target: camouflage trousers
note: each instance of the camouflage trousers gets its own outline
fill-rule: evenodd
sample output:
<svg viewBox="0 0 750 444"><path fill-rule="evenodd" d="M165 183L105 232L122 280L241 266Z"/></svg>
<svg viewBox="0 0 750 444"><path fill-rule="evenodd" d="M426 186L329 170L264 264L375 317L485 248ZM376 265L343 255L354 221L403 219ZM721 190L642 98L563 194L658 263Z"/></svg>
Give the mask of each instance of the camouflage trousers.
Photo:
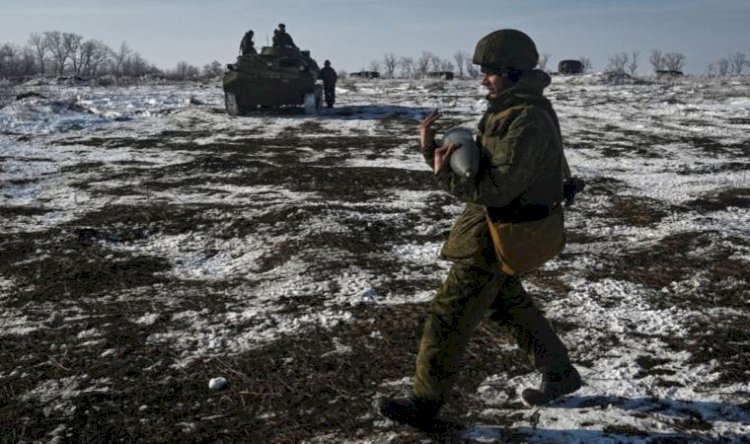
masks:
<svg viewBox="0 0 750 444"><path fill-rule="evenodd" d="M567 350L548 322L524 289L519 278L501 273L496 263L488 270L486 266L469 265L457 262L452 266L448 276L432 302L429 315L425 324L416 365L416 371L413 383L413 392L418 397L434 401L443 402L456 378L462 357L473 332L484 316L488 315L491 320L508 327L518 344L530 357L535 368L543 373L567 367L570 363Z"/></svg>

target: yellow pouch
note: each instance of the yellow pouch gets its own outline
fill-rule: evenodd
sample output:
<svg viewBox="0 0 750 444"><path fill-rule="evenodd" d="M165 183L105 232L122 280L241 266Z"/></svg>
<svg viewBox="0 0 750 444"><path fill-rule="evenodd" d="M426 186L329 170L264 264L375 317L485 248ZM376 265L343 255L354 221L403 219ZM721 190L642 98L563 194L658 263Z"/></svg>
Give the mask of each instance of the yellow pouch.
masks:
<svg viewBox="0 0 750 444"><path fill-rule="evenodd" d="M564 224L564 214L562 205L558 205L548 216L538 220L518 223L494 223L487 215L487 221L494 248L503 273L513 275L530 272L538 268L561 253L565 245Z"/></svg>

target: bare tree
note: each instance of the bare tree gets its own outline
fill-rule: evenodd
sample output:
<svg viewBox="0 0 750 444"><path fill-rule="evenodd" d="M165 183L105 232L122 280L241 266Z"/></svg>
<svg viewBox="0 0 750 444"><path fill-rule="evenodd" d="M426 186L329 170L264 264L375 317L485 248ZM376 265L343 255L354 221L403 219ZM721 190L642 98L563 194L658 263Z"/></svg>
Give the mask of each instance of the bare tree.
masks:
<svg viewBox="0 0 750 444"><path fill-rule="evenodd" d="M580 56L578 60L581 62L583 68L583 72L586 73L590 73L592 70L592 64L591 60L587 57L583 56Z"/></svg>
<svg viewBox="0 0 750 444"><path fill-rule="evenodd" d="M731 71L733 75L741 75L743 68L749 63L744 53L739 52L735 52L735 53L729 56L729 60Z"/></svg>
<svg viewBox="0 0 750 444"><path fill-rule="evenodd" d="M441 71L443 63L443 61L440 57L436 55L432 55L430 62L431 70L434 71Z"/></svg>
<svg viewBox="0 0 750 444"><path fill-rule="evenodd" d="M625 73L625 68L629 61L629 57L627 53L623 52L609 57L609 65L607 70L611 72L620 73L620 74Z"/></svg>
<svg viewBox="0 0 750 444"><path fill-rule="evenodd" d="M407 78L411 78L415 75L416 67L414 59L411 57L406 56L399 59L399 64L401 76Z"/></svg>
<svg viewBox="0 0 750 444"><path fill-rule="evenodd" d="M664 66L667 70L674 71L682 71L686 58L684 54L678 53L664 53Z"/></svg>
<svg viewBox="0 0 750 444"><path fill-rule="evenodd" d="M394 73L398 64L398 60L397 55L390 53L384 55L383 62L384 72L386 77L390 78L394 78Z"/></svg>
<svg viewBox="0 0 750 444"><path fill-rule="evenodd" d="M36 63L40 70L40 73L43 77L46 73L45 69L46 67L46 58L48 50L46 40L43 35L36 33L32 33L29 39L30 46L31 44L36 58Z"/></svg>
<svg viewBox="0 0 750 444"><path fill-rule="evenodd" d="M454 72L455 68L455 65L449 60L442 60L441 63L439 71L446 72Z"/></svg>
<svg viewBox="0 0 750 444"><path fill-rule="evenodd" d="M16 65L17 50L9 44L4 44L0 49L0 77L11 77L16 75L17 63Z"/></svg>
<svg viewBox="0 0 750 444"><path fill-rule="evenodd" d="M464 51L457 51L454 55L454 60L458 69L458 73L459 77L464 77L464 65L470 58L469 54Z"/></svg>
<svg viewBox="0 0 750 444"><path fill-rule="evenodd" d="M200 76L200 72L198 68L186 62L182 61L177 64L175 69L170 73L170 77L180 80L186 80L195 79Z"/></svg>
<svg viewBox="0 0 750 444"><path fill-rule="evenodd" d="M631 76L634 76L638 68L638 64L639 52L637 51L631 51L630 61L628 65L628 70Z"/></svg>
<svg viewBox="0 0 750 444"><path fill-rule="evenodd" d="M369 63L368 68L369 71L380 72L381 68L380 62L376 60L373 60Z"/></svg>
<svg viewBox="0 0 750 444"><path fill-rule="evenodd" d="M81 51L81 67L80 71L81 75L88 77L95 77L103 70L112 63L112 50L101 41L89 40L82 44Z"/></svg>
<svg viewBox="0 0 750 444"><path fill-rule="evenodd" d="M113 59L114 71L115 76L120 76L124 75L124 68L126 63L131 55L132 51L124 41L122 43L118 51L114 53Z"/></svg>
<svg viewBox="0 0 750 444"><path fill-rule="evenodd" d="M428 73L431 62L435 56L427 51L423 51L421 56L419 58L416 63L416 74L420 76L424 76Z"/></svg>
<svg viewBox="0 0 750 444"><path fill-rule="evenodd" d="M132 52L123 64L123 76L140 77L156 72L155 68L150 65L138 52Z"/></svg>
<svg viewBox="0 0 750 444"><path fill-rule="evenodd" d="M717 75L722 76L727 76L729 72L730 65L730 61L725 58L721 58L723 59L719 59L716 63L717 67Z"/></svg>
<svg viewBox="0 0 750 444"><path fill-rule="evenodd" d="M19 59L19 74L24 77L28 77L37 74L36 58L33 49L28 47L23 47Z"/></svg>
<svg viewBox="0 0 750 444"><path fill-rule="evenodd" d="M546 66L549 60L551 54L545 53L541 55L540 54L537 66L539 70L545 71L547 70Z"/></svg>
<svg viewBox="0 0 750 444"><path fill-rule="evenodd" d="M56 75L61 76L64 74L68 53L63 40L63 34L58 31L50 31L44 33L45 42L50 51L52 57L53 67Z"/></svg>
<svg viewBox="0 0 750 444"><path fill-rule="evenodd" d="M106 72L118 75L139 76L160 73L159 69L150 64L139 54L132 50L123 42L118 52L114 52L103 42L91 39L86 41L81 35L56 31L49 31L41 33L31 33L26 46L18 47L11 45L0 46L0 75L10 75L18 77L25 77L41 74L49 74L59 76L68 75L91 78L99 77ZM201 71L191 66L188 72L192 75Z"/></svg>
<svg viewBox="0 0 750 444"><path fill-rule="evenodd" d="M206 64L203 68L203 76L209 78L217 78L221 76L224 72L223 65L218 61L214 60L211 64Z"/></svg>
<svg viewBox="0 0 750 444"><path fill-rule="evenodd" d="M37 73L36 68L36 59L33 50L29 47L21 47L9 44L4 44L0 49L0 77L28 77Z"/></svg>
<svg viewBox="0 0 750 444"><path fill-rule="evenodd" d="M72 74L77 77L81 75L81 69L83 53L82 48L83 37L80 35L72 33L63 33L63 44L64 50L71 62Z"/></svg>
<svg viewBox="0 0 750 444"><path fill-rule="evenodd" d="M661 50L653 49L651 52L649 60L650 63L653 67L654 71L664 70L664 61Z"/></svg>
<svg viewBox="0 0 750 444"><path fill-rule="evenodd" d="M707 67L707 74L709 77L713 77L716 76L717 71L716 70L716 66L714 63L710 63Z"/></svg>
<svg viewBox="0 0 750 444"><path fill-rule="evenodd" d="M467 76L471 78L475 78L479 77L481 73L480 72L476 64L475 66L471 60L467 60L465 65L466 69Z"/></svg>

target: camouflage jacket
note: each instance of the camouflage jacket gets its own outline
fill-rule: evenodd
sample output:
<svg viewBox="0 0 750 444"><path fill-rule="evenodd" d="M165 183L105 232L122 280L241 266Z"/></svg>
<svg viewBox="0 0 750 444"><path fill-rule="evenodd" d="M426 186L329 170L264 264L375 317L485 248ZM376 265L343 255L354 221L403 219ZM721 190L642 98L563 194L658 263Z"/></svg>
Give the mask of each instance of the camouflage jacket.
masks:
<svg viewBox="0 0 750 444"><path fill-rule="evenodd" d="M563 154L557 117L550 103L542 94L551 81L546 73L537 70L527 74L512 88L503 92L495 99L489 102L488 107L479 124L478 144L482 150L479 172L469 180L454 174L449 167L445 167L435 176L440 187L468 204L453 227L449 237L442 250L442 256L454 261L493 261L494 257L485 221L485 207L500 218L513 220L514 216L528 208L550 207L562 200L562 174ZM424 152L426 162L432 167L434 151L429 149Z"/></svg>

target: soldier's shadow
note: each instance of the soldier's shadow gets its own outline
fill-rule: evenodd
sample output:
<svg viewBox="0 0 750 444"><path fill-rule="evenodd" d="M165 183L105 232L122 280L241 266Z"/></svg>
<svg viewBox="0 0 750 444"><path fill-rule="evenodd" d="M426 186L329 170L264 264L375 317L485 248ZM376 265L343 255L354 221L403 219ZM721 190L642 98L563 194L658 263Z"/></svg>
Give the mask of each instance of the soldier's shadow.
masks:
<svg viewBox="0 0 750 444"><path fill-rule="evenodd" d="M641 417L651 414L670 417L677 431L667 432L640 429L631 425L613 425L599 424L604 430L578 429L549 429L534 426L516 427L477 424L467 425L445 420L439 420L429 427L420 430L424 433L430 435L442 442L501 442L505 443L526 442L533 437L543 437L543 441L553 443L586 442L666 442L711 442L712 422L735 423L737 428L750 425L750 410L747 406L711 401L691 401L664 399L642 398L632 399L614 396L570 396L549 406L554 408L587 409L604 411L612 407L634 412L636 416ZM737 438L749 438L743 435Z"/></svg>
<svg viewBox="0 0 750 444"><path fill-rule="evenodd" d="M668 399L659 399L647 397L635 398L628 398L616 396L577 396L573 395L565 398L553 405L558 408L589 408L596 407L603 409L614 407L624 410L646 414L651 413L657 413L663 416L668 416L692 422L728 421L744 425L750 425L750 403L742 405L711 401L695 401Z"/></svg>
<svg viewBox="0 0 750 444"><path fill-rule="evenodd" d="M483 426L479 425L465 428L459 432L441 435L433 434L433 438L443 443L528 443L533 437L533 442L556 443L563 444L572 443L677 443L712 442L710 436L702 436L693 432L648 432L624 427L620 428L614 427L601 430L569 429L556 429L521 427L517 428L505 428L497 426Z"/></svg>

